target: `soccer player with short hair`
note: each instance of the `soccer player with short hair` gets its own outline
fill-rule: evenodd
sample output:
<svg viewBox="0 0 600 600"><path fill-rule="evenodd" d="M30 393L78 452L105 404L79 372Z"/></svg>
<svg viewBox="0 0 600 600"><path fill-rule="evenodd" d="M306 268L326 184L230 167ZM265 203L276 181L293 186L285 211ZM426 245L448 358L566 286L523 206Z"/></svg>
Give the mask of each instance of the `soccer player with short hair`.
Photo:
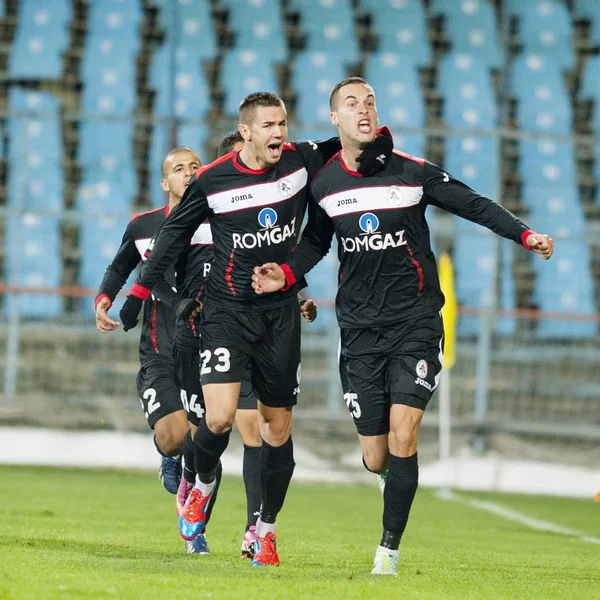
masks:
<svg viewBox="0 0 600 600"><path fill-rule="evenodd" d="M294 285L277 296L258 297L254 292L251 281L253 266L266 260L283 261L295 247L306 205L307 183L339 145L339 141L287 143L287 114L282 100L273 94L260 92L245 97L240 106L238 129L244 139L244 148L238 153L231 153L198 170L179 207L167 221L157 239L156 244L121 312L124 326L134 325L142 302L165 270L188 243L196 229L207 217L211 225L214 253L201 322L201 378L207 411L194 436L197 479L180 519L180 531L184 537L195 536L206 520L206 507L214 490L216 466L227 445L236 410L243 375L249 360L252 367L252 379L259 398L258 409L262 441L260 472L262 490L261 513L256 526L256 552L252 565L279 565L275 539L275 520L282 507L295 466L291 436L292 408L296 403L300 384L300 325Z"/></svg>
<svg viewBox="0 0 600 600"><path fill-rule="evenodd" d="M139 353L141 366L137 379L138 394L149 425L153 429L155 446L162 457L160 477L166 489L173 494L177 492L181 477L181 457L184 447L184 437L190 426L182 402L172 346L176 325L176 308L181 299L173 289L175 282L175 271L171 265L165 276L153 289L153 293L145 302ZM119 327L120 323L110 318L107 314L113 301L131 273L145 257L154 236L170 212L175 209L195 172L202 164L197 152L187 147L177 147L166 153L161 166L161 187L168 195L168 204L161 208L134 215L127 227L120 247L108 268L101 283L95 302L97 329L103 333L107 333ZM206 553L204 537L186 545L187 551L193 553Z"/></svg>
<svg viewBox="0 0 600 600"><path fill-rule="evenodd" d="M308 224L299 245L283 264L274 261L255 268L253 284L258 295L291 287L328 252L333 234L337 237L340 266L336 311L341 333L340 372L345 402L356 426L366 468L376 473L388 472L384 492L383 534L375 555L373 574L397 575L398 550L418 484L417 439L423 413L439 380L443 359L443 329L440 311L444 303L425 217L426 206L434 205L479 224L548 259L553 253L553 242L547 235L537 234L500 205L480 195L442 169L426 161L394 150L386 168L367 178L358 173L358 158L369 143L376 156L378 118L374 91L363 78L348 78L335 85L330 97L331 121L338 129L342 148L314 178Z"/></svg>

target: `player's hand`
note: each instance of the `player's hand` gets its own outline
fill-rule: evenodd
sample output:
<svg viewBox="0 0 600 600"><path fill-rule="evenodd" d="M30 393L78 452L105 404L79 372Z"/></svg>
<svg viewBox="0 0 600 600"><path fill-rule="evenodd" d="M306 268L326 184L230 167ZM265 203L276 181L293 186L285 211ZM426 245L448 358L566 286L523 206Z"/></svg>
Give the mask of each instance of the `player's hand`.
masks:
<svg viewBox="0 0 600 600"><path fill-rule="evenodd" d="M96 305L95 313L96 325L98 330L103 333L107 333L119 327L120 323L111 319L107 313L112 304L108 297L103 297Z"/></svg>
<svg viewBox="0 0 600 600"><path fill-rule="evenodd" d="M378 134L356 159L359 164L358 172L364 176L369 177L381 172L386 166L391 158L393 151L393 140L387 127L383 127Z"/></svg>
<svg viewBox="0 0 600 600"><path fill-rule="evenodd" d="M136 296L129 294L120 312L120 315L124 331L126 332L135 327L138 322L138 316L143 304L143 300Z"/></svg>
<svg viewBox="0 0 600 600"><path fill-rule="evenodd" d="M554 242L548 235L544 234L533 233L528 235L524 244L534 252L542 257L542 259L547 260L552 256L554 247Z"/></svg>
<svg viewBox="0 0 600 600"><path fill-rule="evenodd" d="M186 321L195 319L200 313L203 305L192 298L186 298L179 301L176 306L175 309L176 314L179 319Z"/></svg>
<svg viewBox="0 0 600 600"><path fill-rule="evenodd" d="M257 294L268 293L275 292L285 287L286 281L285 274L282 268L276 263L266 263L261 266L254 268L254 273L252 277L252 286Z"/></svg>
<svg viewBox="0 0 600 600"><path fill-rule="evenodd" d="M318 314L317 307L312 299L304 299L300 304L300 310L303 318L308 322L312 322L316 319Z"/></svg>

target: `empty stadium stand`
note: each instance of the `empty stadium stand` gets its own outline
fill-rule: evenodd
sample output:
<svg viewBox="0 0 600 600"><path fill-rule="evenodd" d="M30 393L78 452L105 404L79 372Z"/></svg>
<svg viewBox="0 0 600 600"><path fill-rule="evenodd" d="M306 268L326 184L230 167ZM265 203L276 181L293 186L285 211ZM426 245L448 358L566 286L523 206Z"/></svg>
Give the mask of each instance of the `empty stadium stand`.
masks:
<svg viewBox="0 0 600 600"><path fill-rule="evenodd" d="M595 335L597 327L566 318L572 314L597 312L600 301L600 142L600 0L116 0L4 0L0 4L0 68L6 81L0 100L6 114L0 121L0 208L2 212L2 279L16 284L96 286L131 212L161 205L166 200L159 184L161 159L170 145L181 144L196 148L205 162L212 159L221 136L235 126L239 101L248 93L262 89L282 94L289 109L291 139L330 137L336 132L329 123L328 95L335 82L349 75L365 75L377 92L380 121L393 129L397 148L442 164L449 172L486 196L494 197L534 227L550 233L558 242L555 259L546 264L513 246L498 242L471 223L429 209L436 247L453 249L457 276L457 291L462 304L485 309L493 303L488 290L497 289L496 305L506 310L536 308L564 315L566 320L542 320L536 330L541 339ZM91 314L87 304L67 299L48 306L31 297L23 304L22 315L41 318ZM327 293L335 291L335 256L334 251L311 275ZM503 336L520 335L511 316L496 321L496 331ZM460 335L476 336L480 322L476 317L461 319ZM14 247L23 243L30 251L16 263ZM100 244L99 230L110 237L110 243Z"/></svg>

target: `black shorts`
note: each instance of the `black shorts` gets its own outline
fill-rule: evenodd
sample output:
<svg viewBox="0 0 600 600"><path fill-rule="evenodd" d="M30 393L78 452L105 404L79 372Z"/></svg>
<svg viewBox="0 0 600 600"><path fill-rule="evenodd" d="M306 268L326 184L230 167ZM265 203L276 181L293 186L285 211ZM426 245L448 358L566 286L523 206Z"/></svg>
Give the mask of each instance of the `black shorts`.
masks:
<svg viewBox="0 0 600 600"><path fill-rule="evenodd" d="M197 426L204 415L205 407L200 378L200 356L199 351L188 352L175 348L174 353L177 365L178 384L180 389L181 402L187 413L188 421ZM257 408L257 396L252 386L250 366L242 379L240 395L238 399L238 409L246 410Z"/></svg>
<svg viewBox="0 0 600 600"><path fill-rule="evenodd" d="M153 428L158 420L183 408L181 402L179 389L177 381L175 365L166 361L162 363L154 362L142 364L137 376L137 391L149 426Z"/></svg>
<svg viewBox="0 0 600 600"><path fill-rule="evenodd" d="M412 322L383 328L363 329L342 329L340 345L340 373L345 402L359 434L367 436L381 435L389 432L390 426L389 419L391 404L401 404L424 410L438 384L443 362L443 328L441 315L434 313Z"/></svg>
<svg viewBox="0 0 600 600"><path fill-rule="evenodd" d="M252 382L261 402L270 407L290 407L296 404L300 386L300 313L296 301L289 304L265 311L232 311L208 303L204 305L201 327L201 383L229 383L242 381L249 362L252 369Z"/></svg>

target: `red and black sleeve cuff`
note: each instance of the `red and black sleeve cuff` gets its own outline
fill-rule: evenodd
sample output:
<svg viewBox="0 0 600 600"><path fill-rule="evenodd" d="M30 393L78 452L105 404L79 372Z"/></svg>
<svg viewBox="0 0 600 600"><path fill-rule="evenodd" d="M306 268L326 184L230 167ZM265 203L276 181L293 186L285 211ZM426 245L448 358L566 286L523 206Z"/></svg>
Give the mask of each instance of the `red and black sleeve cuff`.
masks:
<svg viewBox="0 0 600 600"><path fill-rule="evenodd" d="M535 235L536 233L535 231L531 230L528 229L521 234L521 242L524 247L529 250L531 250L531 248L527 245L526 241L529 236L531 235Z"/></svg>
<svg viewBox="0 0 600 600"><path fill-rule="evenodd" d="M152 291L139 284L134 283L130 291L130 295L134 296L142 300L146 300L150 295Z"/></svg>
<svg viewBox="0 0 600 600"><path fill-rule="evenodd" d="M94 307L95 309L102 299L107 298L109 301L109 309L112 305L112 302L108 294L104 293L102 293L97 296L94 303Z"/></svg>
<svg viewBox="0 0 600 600"><path fill-rule="evenodd" d="M286 281L285 285L281 290L282 292L287 290L297 282L296 278L290 266L284 263L280 265L280 266L284 272Z"/></svg>

